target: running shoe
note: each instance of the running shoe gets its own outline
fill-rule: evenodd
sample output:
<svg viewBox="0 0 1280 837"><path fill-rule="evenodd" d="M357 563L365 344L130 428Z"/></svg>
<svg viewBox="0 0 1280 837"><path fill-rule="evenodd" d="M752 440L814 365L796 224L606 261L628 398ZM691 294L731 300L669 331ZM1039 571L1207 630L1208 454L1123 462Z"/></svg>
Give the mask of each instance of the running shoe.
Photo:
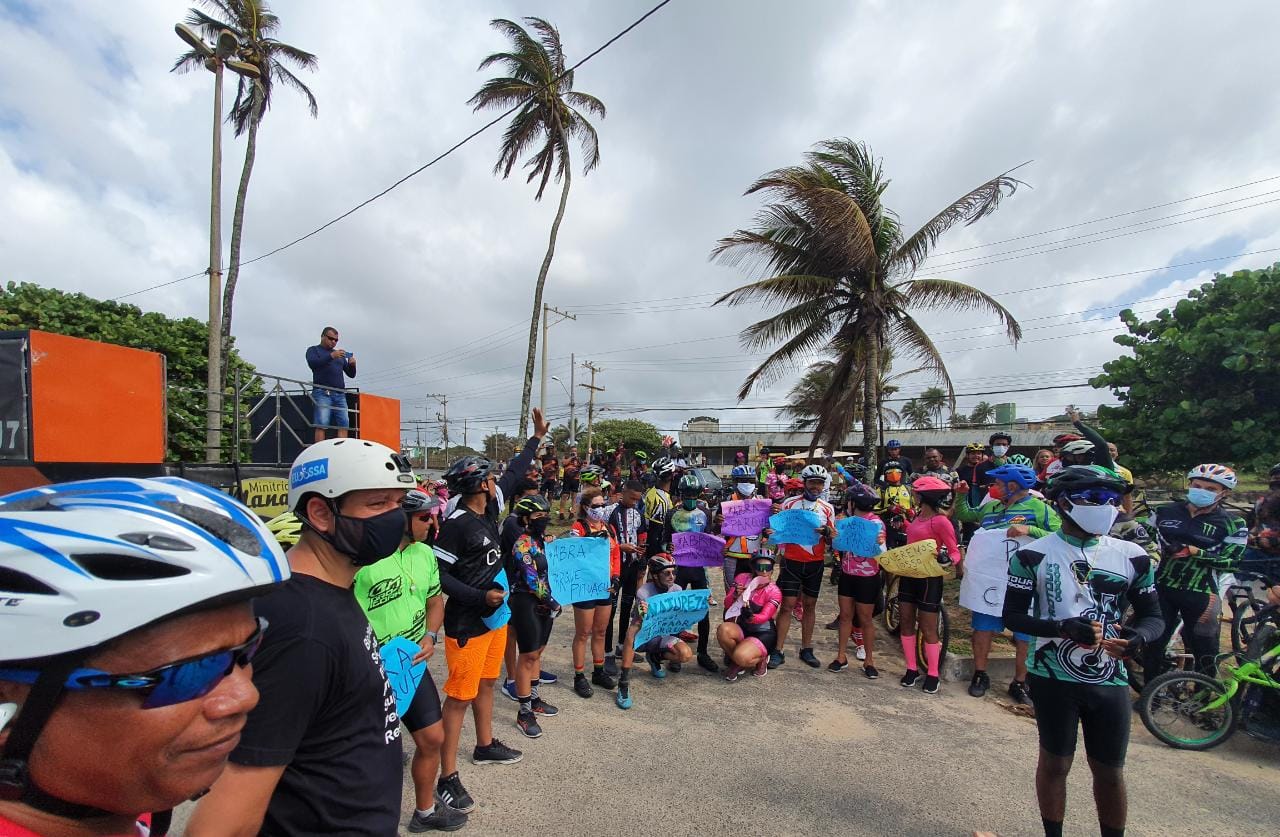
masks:
<svg viewBox="0 0 1280 837"><path fill-rule="evenodd" d="M807 665L813 668L818 668L821 664L819 660L816 657L812 648L802 648L799 654L799 659Z"/></svg>
<svg viewBox="0 0 1280 837"><path fill-rule="evenodd" d="M575 672L573 689L576 694L583 698L591 698L593 694L593 690L584 672Z"/></svg>
<svg viewBox="0 0 1280 837"><path fill-rule="evenodd" d="M538 723L536 714L532 711L521 710L518 714L515 725L521 732L525 736L529 738L537 738L542 736L543 732Z"/></svg>
<svg viewBox="0 0 1280 837"><path fill-rule="evenodd" d="M539 680L540 684L553 685L558 682L558 676L550 672L540 670L539 675Z"/></svg>
<svg viewBox="0 0 1280 837"><path fill-rule="evenodd" d="M514 680L506 680L501 688L501 692L513 701L518 702L519 699L516 693L516 685Z"/></svg>
<svg viewBox="0 0 1280 837"><path fill-rule="evenodd" d="M625 710L631 708L633 702L630 693L630 683L623 683L619 685L615 698L615 704L621 709Z"/></svg>
<svg viewBox="0 0 1280 837"><path fill-rule="evenodd" d="M879 678L879 672L874 666L864 665L862 668L864 676L868 679L874 680Z"/></svg>
<svg viewBox="0 0 1280 837"><path fill-rule="evenodd" d="M604 670L606 674L613 678L617 678L620 673L619 659L613 652L606 654L604 665Z"/></svg>
<svg viewBox="0 0 1280 837"><path fill-rule="evenodd" d="M828 630L839 630L839 617L826 624L825 627Z"/></svg>
<svg viewBox="0 0 1280 837"><path fill-rule="evenodd" d="M532 710L539 718L552 717L558 715L558 708L546 702L539 697L535 697L532 702Z"/></svg>
<svg viewBox="0 0 1280 837"><path fill-rule="evenodd" d="M990 679L985 671L975 671L968 688L968 692L972 697L979 698L983 697L990 687Z"/></svg>
<svg viewBox="0 0 1280 837"><path fill-rule="evenodd" d="M909 688L916 685L920 677L918 670L908 669L900 680L900 685L905 688Z"/></svg>
<svg viewBox="0 0 1280 837"><path fill-rule="evenodd" d="M681 671L684 665L680 662L672 661L667 663L667 667L670 672L677 673Z"/></svg>
<svg viewBox="0 0 1280 837"><path fill-rule="evenodd" d="M468 820L467 814L461 812L437 800L432 812L424 816L419 814L415 811L407 827L407 831L415 833L430 831L456 831L465 826Z"/></svg>
<svg viewBox="0 0 1280 837"><path fill-rule="evenodd" d="M476 764L512 764L521 761L523 757L522 752L506 746L495 737L490 744L484 747L477 745L473 751L472 762Z"/></svg>
<svg viewBox="0 0 1280 837"><path fill-rule="evenodd" d="M939 691L939 676L927 675L924 679L922 688L925 693L932 694L937 694Z"/></svg>
<svg viewBox="0 0 1280 837"><path fill-rule="evenodd" d="M700 652L697 657L698 665L709 672L714 673L719 672L719 667L707 652Z"/></svg>
<svg viewBox="0 0 1280 837"><path fill-rule="evenodd" d="M849 664L847 660L837 660L832 661L827 667L828 670L832 672L843 672L849 668Z"/></svg>
<svg viewBox="0 0 1280 837"><path fill-rule="evenodd" d="M461 813L469 813L475 809L475 801L461 783L459 774L455 771L448 777L442 777L438 780L436 790L437 804L443 804Z"/></svg>
<svg viewBox="0 0 1280 837"><path fill-rule="evenodd" d="M591 678L591 683L606 690L611 690L615 689L617 684L615 679L603 671L593 671Z"/></svg>
<svg viewBox="0 0 1280 837"><path fill-rule="evenodd" d="M865 645L860 644L856 645L855 652L855 658L860 661L864 661L866 658L866 649Z"/></svg>
<svg viewBox="0 0 1280 837"><path fill-rule="evenodd" d="M731 665L725 669L723 676L724 680L731 683L738 680L742 669L736 665Z"/></svg>
<svg viewBox="0 0 1280 837"><path fill-rule="evenodd" d="M1009 696L1016 704L1026 706L1033 705L1025 683L1016 680L1011 682L1008 691Z"/></svg>
<svg viewBox="0 0 1280 837"><path fill-rule="evenodd" d="M767 663L767 668L771 669L775 669L785 664L785 653L776 650L774 650L769 652Z"/></svg>
<svg viewBox="0 0 1280 837"><path fill-rule="evenodd" d="M768 668L768 659L764 658L758 663L752 673L756 677L762 677L766 676Z"/></svg>
<svg viewBox="0 0 1280 837"><path fill-rule="evenodd" d="M653 652L646 652L646 660L649 664L652 676L656 678L661 679L665 677L667 673L663 670L663 666L662 658L657 654Z"/></svg>

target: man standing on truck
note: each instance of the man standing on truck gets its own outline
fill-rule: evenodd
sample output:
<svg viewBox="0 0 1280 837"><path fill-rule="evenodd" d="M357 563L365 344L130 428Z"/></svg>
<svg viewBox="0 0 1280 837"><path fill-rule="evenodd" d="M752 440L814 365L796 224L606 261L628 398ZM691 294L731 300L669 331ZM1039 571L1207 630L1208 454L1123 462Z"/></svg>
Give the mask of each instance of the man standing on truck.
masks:
<svg viewBox="0 0 1280 837"><path fill-rule="evenodd" d="M315 442L325 441L327 427L336 427L338 438L347 438L349 423L345 384L342 376L354 378L356 374L356 359L351 352L338 348L339 334L333 326L326 326L322 331L319 344L308 348L306 352L306 359L313 375L313 387L312 398L314 406L313 424Z"/></svg>

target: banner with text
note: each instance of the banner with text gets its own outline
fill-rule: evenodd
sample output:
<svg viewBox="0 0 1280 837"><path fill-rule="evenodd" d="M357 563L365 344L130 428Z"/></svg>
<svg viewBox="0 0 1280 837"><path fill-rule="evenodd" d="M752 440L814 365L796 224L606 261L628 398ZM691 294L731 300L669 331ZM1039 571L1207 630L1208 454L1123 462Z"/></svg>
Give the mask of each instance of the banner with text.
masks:
<svg viewBox="0 0 1280 837"><path fill-rule="evenodd" d="M402 717L407 710L425 673L427 666L426 662L414 664L413 660L420 650L419 645L403 637L396 636L380 648L385 674L396 696L397 713Z"/></svg>
<svg viewBox="0 0 1280 837"><path fill-rule="evenodd" d="M673 558L678 566L691 567L722 567L724 558L725 541L715 535L699 532L675 532L673 536Z"/></svg>
<svg viewBox="0 0 1280 837"><path fill-rule="evenodd" d="M970 540L964 563L964 576L961 582L959 601L960 605L974 612L997 616L1001 615L1007 585L1009 561L1016 551L1034 539L1028 536L1014 538L1008 537L1006 528L996 529L982 529L975 532Z"/></svg>
<svg viewBox="0 0 1280 837"><path fill-rule="evenodd" d="M750 537L758 535L768 524L773 503L768 499L754 498L750 499L723 502L720 507L723 517L721 532L724 536L737 537L741 536Z"/></svg>
<svg viewBox="0 0 1280 837"><path fill-rule="evenodd" d="M560 604L565 605L609 598L610 566L609 556L610 542L607 538L587 537L561 537L546 544L545 551L548 564L548 576L552 594Z"/></svg>
<svg viewBox="0 0 1280 837"><path fill-rule="evenodd" d="M854 516L837 521L837 532L833 545L836 550L848 552L860 557L869 558L878 556L883 549L881 537L884 525L878 520Z"/></svg>
<svg viewBox="0 0 1280 837"><path fill-rule="evenodd" d="M639 648L655 637L670 636L689 629L700 621L707 615L708 609L709 590L683 590L651 596L646 600L647 610L634 642L634 647Z"/></svg>
<svg viewBox="0 0 1280 837"><path fill-rule="evenodd" d="M877 556L880 566L890 573L904 577L925 578L941 576L945 575L945 569L936 561L937 543L935 539L927 539L889 550Z"/></svg>
<svg viewBox="0 0 1280 837"><path fill-rule="evenodd" d="M769 528L773 530L769 537L770 544L779 544L789 543L801 546L812 546L818 544L821 538L817 530L823 525L822 519L816 512L805 509L787 509L771 516L769 520Z"/></svg>

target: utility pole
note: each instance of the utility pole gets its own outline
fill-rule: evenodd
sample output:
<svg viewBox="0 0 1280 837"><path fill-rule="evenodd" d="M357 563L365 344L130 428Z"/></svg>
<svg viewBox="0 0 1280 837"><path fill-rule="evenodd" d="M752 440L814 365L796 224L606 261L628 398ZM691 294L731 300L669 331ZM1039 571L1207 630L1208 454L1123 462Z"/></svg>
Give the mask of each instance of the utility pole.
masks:
<svg viewBox="0 0 1280 837"><path fill-rule="evenodd" d="M543 328L542 341L541 374L539 408L545 416L546 412L546 400L548 349L547 344L549 327L567 319L577 320L575 315L562 311L543 302L542 323ZM554 323L549 322L550 313L558 314L561 318Z"/></svg>
<svg viewBox="0 0 1280 837"><path fill-rule="evenodd" d="M577 445L576 424L575 380L576 376L576 355L571 353L570 385L569 390L569 408L570 412L569 425L569 444L574 447Z"/></svg>
<svg viewBox="0 0 1280 837"><path fill-rule="evenodd" d="M463 446L464 448L468 447L467 434L467 419L468 418L464 417L463 428Z"/></svg>
<svg viewBox="0 0 1280 837"><path fill-rule="evenodd" d="M587 417L587 455L589 460L592 444L592 431L594 411L594 401L595 393L605 391L605 387L596 387L595 382L595 375L604 370L587 360L582 365L591 372L591 383L580 385L589 390L589 397Z"/></svg>
<svg viewBox="0 0 1280 837"><path fill-rule="evenodd" d="M443 446L443 460L445 469L447 469L449 464L448 454L449 444L448 426L447 407L448 399L447 395L441 394L427 394L427 397L434 399L440 403L443 413L437 413L436 418L441 424L442 428Z"/></svg>

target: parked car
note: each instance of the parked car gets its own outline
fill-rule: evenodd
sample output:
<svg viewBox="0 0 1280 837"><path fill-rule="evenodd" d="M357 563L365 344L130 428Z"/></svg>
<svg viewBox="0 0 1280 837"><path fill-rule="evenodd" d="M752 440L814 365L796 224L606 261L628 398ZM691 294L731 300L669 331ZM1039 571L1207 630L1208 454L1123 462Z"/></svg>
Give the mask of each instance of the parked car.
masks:
<svg viewBox="0 0 1280 837"><path fill-rule="evenodd" d="M727 485L710 467L692 467L688 472L697 476L703 484L705 497L712 505L716 505L730 498L732 491L731 486Z"/></svg>

